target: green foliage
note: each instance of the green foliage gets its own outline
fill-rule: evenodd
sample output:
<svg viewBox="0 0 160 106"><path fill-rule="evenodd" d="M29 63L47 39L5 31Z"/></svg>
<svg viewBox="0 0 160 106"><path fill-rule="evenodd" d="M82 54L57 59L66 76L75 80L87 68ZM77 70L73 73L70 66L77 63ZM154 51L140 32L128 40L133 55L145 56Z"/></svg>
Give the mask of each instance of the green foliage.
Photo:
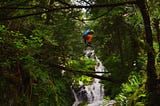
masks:
<svg viewBox="0 0 160 106"><path fill-rule="evenodd" d="M86 72L94 72L95 68L95 63L96 65L95 61L91 60L93 59L81 57L79 61L75 60L71 60L68 62L68 66L75 70L81 71L85 73ZM88 85L92 83L93 79L93 78L82 75L73 75L73 77L75 81L75 86L79 86L79 81L83 82L84 85Z"/></svg>
<svg viewBox="0 0 160 106"><path fill-rule="evenodd" d="M79 60L80 61L74 60L72 60L68 61L68 66L71 67L76 70L89 71L94 71L95 60L94 62L92 59L88 58L81 57Z"/></svg>
<svg viewBox="0 0 160 106"><path fill-rule="evenodd" d="M145 69L147 61L146 51L148 48L144 40L144 29L142 17L137 7L138 6L125 5L116 7L96 8L87 9L85 14L79 9L66 9L58 10L37 15L35 13L46 11L53 8L60 8L64 6L68 3L71 4L71 0L65 0L66 4L58 1L50 0L27 0L16 0L12 1L8 0L1 0L0 4L2 7L2 11L0 11L0 18L2 25L0 25L0 81L1 79L0 88L0 97L1 95L0 104L3 106L9 105L22 106L28 105L37 106L71 106L72 101L70 97L70 91L69 87L72 80L75 80L77 84L81 81L86 85L92 83L92 78L84 76L67 73L67 76L61 77L61 70L54 67L52 64L65 65L67 64L71 69L87 72L93 72L95 64L97 64L90 59L78 58L83 55L82 50L84 47L82 44L82 35L81 31L85 28L93 28L95 32L93 40L93 43L96 47L96 54L99 55L105 66L111 74L111 78L121 83L115 83L117 84L106 81L102 81L105 85L105 92L112 98L114 98L116 94L120 92L120 84L122 83L121 93L115 98L124 103L127 99L131 105L143 105L145 96L144 83L139 75L139 70ZM147 0L148 6L147 8L150 13L151 23L154 18L159 19L160 15L159 8L159 0ZM87 1L92 4L117 3L129 0L95 0L93 1ZM160 71L159 62L160 56L158 52L158 44L154 42L154 47L156 51L156 63L157 75ZM2 21L6 18L21 16L22 14L22 18L12 20ZM27 8L25 9L9 9L10 6L17 8ZM24 17L23 16L30 13L34 16ZM87 22L83 21L89 18L94 20ZM77 0L81 5L86 1ZM156 33L153 26L152 28L154 34ZM132 69L136 73L130 73ZM147 78L141 77L145 80Z"/></svg>
<svg viewBox="0 0 160 106"><path fill-rule="evenodd" d="M79 106L87 106L88 102L83 102L78 105Z"/></svg>
<svg viewBox="0 0 160 106"><path fill-rule="evenodd" d="M104 63L108 70L111 74L111 76L114 80L119 81L120 80L125 81L128 75L128 72L125 67L122 67L121 66L121 61L119 57L119 55L111 55L106 59L105 59ZM119 68L121 67L121 69Z"/></svg>
<svg viewBox="0 0 160 106"><path fill-rule="evenodd" d="M146 79L144 73L144 71L142 71L138 73L134 72L131 73L128 79L128 81L129 82L125 83L122 84L121 93L118 94L115 98L118 102L119 104L124 105L135 105L137 106L139 103L139 105L141 104L143 106L145 104L146 96L145 86Z"/></svg>
<svg viewBox="0 0 160 106"><path fill-rule="evenodd" d="M66 82L58 79L55 80L54 76L50 75L51 71L45 64L41 64L39 61L40 58L36 58L44 44L44 39L43 39L41 31L37 30L33 31L32 35L28 35L28 36L22 34L18 31L11 31L7 29L4 25L1 25L0 28L1 33L0 38L0 46L2 49L0 50L1 54L0 56L1 60L0 62L1 80L0 88L1 90L1 97L3 98L0 102L1 105L5 105L12 101L11 105L29 105L33 106L37 105L42 106L68 106L64 103L66 103L70 106L70 100L66 100L67 94L69 94L67 87ZM11 91L6 93L5 89ZM53 41L52 45L57 45ZM45 39L47 39L51 40L49 37ZM51 73L54 74L58 74L56 73ZM9 93L11 94L13 95L9 95Z"/></svg>

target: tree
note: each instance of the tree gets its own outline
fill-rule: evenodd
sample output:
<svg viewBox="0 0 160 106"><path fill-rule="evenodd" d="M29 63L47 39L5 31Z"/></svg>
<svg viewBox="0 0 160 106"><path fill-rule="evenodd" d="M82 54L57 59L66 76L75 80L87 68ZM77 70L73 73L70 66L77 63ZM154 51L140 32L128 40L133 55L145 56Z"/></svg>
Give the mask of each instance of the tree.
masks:
<svg viewBox="0 0 160 106"><path fill-rule="evenodd" d="M146 38L146 42L148 47L147 54L148 58L147 63L147 70L146 68L147 76L147 84L146 82L147 90L149 95L149 99L148 104L149 106L152 105L157 106L159 103L160 105L159 100L158 102L160 96L159 95L156 89L157 89L158 84L157 81L157 76L155 68L155 58L154 54L153 41L151 27L150 23L150 19L146 6L146 1L144 0L140 0L142 1L137 0L137 5L139 8L141 12L143 18L145 30Z"/></svg>
<svg viewBox="0 0 160 106"><path fill-rule="evenodd" d="M142 1L136 0L135 4L138 6L141 12L144 24L146 37L147 51L148 60L147 61L147 67L146 71L147 75L147 84L146 82L147 89L149 96L149 106L150 104L155 105L159 104L158 100L159 95L156 89L157 89L158 85L157 74L156 75L155 64L155 58L154 56L153 41L151 27L150 23L150 19L147 9L146 5L146 1L144 0ZM105 28L104 25L103 28Z"/></svg>
<svg viewBox="0 0 160 106"><path fill-rule="evenodd" d="M26 2L21 3L13 1L14 5L10 5L10 1L2 1L0 2L3 7L0 7L3 11L0 12L3 14L0 18L2 26L0 26L0 49L1 56L0 65L1 81L0 85L1 93L0 105L15 105L20 106L37 105L41 105L54 106L52 105L61 106L70 106L72 99L66 97L71 94L70 85L70 81L73 80L68 78L66 83L66 77L61 76L61 70L49 65L51 63L55 63L61 65L66 65L67 59L70 59L71 55L75 55L72 45L78 47L75 49L79 49L80 45L74 45L79 39L78 32L75 20L70 17L74 15L80 16L79 12L75 12L71 10L65 10L58 12L49 12L48 14L45 12L56 5L60 6L64 5L58 2L52 4L47 1L33 1L31 0ZM77 52L78 56L82 53ZM72 42L71 39L76 39ZM6 93L6 90L11 91ZM49 4L50 8L47 8ZM40 13L36 15L32 14ZM30 17L24 17L26 16L32 16ZM77 57L71 57L76 59ZM27 15L31 13L32 15Z"/></svg>
<svg viewBox="0 0 160 106"><path fill-rule="evenodd" d="M128 77L119 77L120 72L122 76L127 76L131 70L135 70L132 62L137 60L140 45L138 49L134 49L139 42L137 38L143 38L137 30L131 30L140 27L132 25L137 21L127 22L134 14L129 14L129 9L133 10L132 12L137 9L127 6L137 5L142 15L145 29L147 50L147 67L146 71L147 75L147 81L146 85L149 96L148 104L154 105L158 104L159 95L157 91L158 83L155 65L155 58L154 53L152 33L149 16L145 0L139 0L133 1L123 0L123 3L118 0L113 1L107 0L94 0L94 2L88 2L87 0L83 0L81 5L73 5L70 0L61 1L63 0L39 1L31 0L28 2L24 1L17 4L17 2L1 1L0 3L2 11L0 13L2 13L0 18L1 24L7 25L7 29L1 28L1 35L3 36L3 40L0 39L2 56L1 57L3 61L0 60L2 81L1 87L6 86L10 89L12 88L12 84L6 81L15 79L17 74L13 73L18 72L18 83L15 84L21 84L20 88L22 88L21 93L15 99L19 100L23 96L22 102L15 101L14 103L18 105L34 103L32 104L37 105L42 103L41 101L49 105L65 105L62 103L67 102L67 98L61 92L61 86L66 88L71 80L72 82L70 75L66 76L63 80L70 79L67 83L62 83L60 78L62 69L67 69L63 67L53 67L52 64L54 62L59 65L66 66L68 60L77 59L83 54L80 52L83 48L80 42L82 26L80 22L84 22L86 20L94 20L93 23L88 23L94 28L97 33L97 40L95 44L100 44L97 48L102 50L106 49L105 52L100 51L99 53L103 59L105 63L113 63L115 64L110 64L112 68L112 75L115 75L111 81L115 78L126 81ZM87 9L86 13L90 19L83 19L82 14L83 16L82 8ZM49 97L54 90L55 97L52 97L55 103L51 104ZM7 95L6 99L12 101L18 92L18 90L11 98ZM130 33L137 36L136 38L131 36ZM14 91L18 87L13 85ZM123 70L120 70L119 67L123 67ZM97 76L89 74L90 76L97 77ZM49 86L42 86L46 85L45 80ZM140 19L134 17L136 21ZM5 72L9 73L9 78ZM31 92L32 87L34 96ZM6 92L3 92L3 98ZM97 30L96 31L97 27L101 29ZM132 54L135 50L135 55ZM98 16L94 15L98 13ZM130 17L127 17L128 13ZM45 90L49 88L49 91ZM45 94L45 100L43 97ZM66 99L62 99L63 96ZM67 89L66 93L69 92ZM70 71L74 71L69 69L68 69ZM88 75L85 73L82 74Z"/></svg>

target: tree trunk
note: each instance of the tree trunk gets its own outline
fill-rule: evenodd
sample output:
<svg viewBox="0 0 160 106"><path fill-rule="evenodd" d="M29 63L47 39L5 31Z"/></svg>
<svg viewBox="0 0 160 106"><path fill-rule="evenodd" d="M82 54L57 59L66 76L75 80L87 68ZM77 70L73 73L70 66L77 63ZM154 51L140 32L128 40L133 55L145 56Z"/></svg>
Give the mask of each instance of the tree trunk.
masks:
<svg viewBox="0 0 160 106"><path fill-rule="evenodd" d="M123 49L122 45L123 41L121 37L122 34L120 33L120 29L116 29L118 30L117 34L118 32L117 36L118 34L118 41L117 39L118 43L118 47L120 55L121 65L121 69L124 68L124 60L123 53Z"/></svg>
<svg viewBox="0 0 160 106"><path fill-rule="evenodd" d="M51 17L51 13L50 12L48 13L47 14L46 24L49 24L50 22ZM54 0L50 0L49 3L48 7L49 7L50 10L52 7L51 5L55 2Z"/></svg>
<svg viewBox="0 0 160 106"><path fill-rule="evenodd" d="M159 100L160 100L158 96L158 93L156 91L157 86L158 86L157 82L157 78L155 66L155 58L154 54L153 41L151 28L150 23L150 19L146 6L146 1L144 0L136 0L137 2L137 4L139 8L142 15L145 29L146 37L146 42L148 46L149 49L147 49L147 54L148 58L147 63L147 71L146 69L147 76L147 80L146 85L148 93L148 99L147 106L160 106Z"/></svg>
<svg viewBox="0 0 160 106"><path fill-rule="evenodd" d="M159 48L158 53L160 53L160 32L159 19L154 18L156 19L154 19L154 24L157 34L157 39ZM160 54L158 54L158 60L156 61L160 62Z"/></svg>

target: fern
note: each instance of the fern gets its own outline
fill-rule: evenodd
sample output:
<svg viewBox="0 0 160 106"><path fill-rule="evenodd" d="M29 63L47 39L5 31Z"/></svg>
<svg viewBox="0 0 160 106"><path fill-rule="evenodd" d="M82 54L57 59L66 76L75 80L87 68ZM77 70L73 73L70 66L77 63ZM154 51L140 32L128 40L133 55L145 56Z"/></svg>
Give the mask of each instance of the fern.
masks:
<svg viewBox="0 0 160 106"><path fill-rule="evenodd" d="M129 105L138 103L139 104L143 104L143 101L139 101L139 98L145 98L146 96L144 89L144 78L143 80L144 76L140 74L140 71L139 73L133 72L132 72L128 79L128 82L127 83L123 83L121 87L122 90L120 94L117 95L115 99L122 105ZM142 85L143 85L143 86L139 86Z"/></svg>

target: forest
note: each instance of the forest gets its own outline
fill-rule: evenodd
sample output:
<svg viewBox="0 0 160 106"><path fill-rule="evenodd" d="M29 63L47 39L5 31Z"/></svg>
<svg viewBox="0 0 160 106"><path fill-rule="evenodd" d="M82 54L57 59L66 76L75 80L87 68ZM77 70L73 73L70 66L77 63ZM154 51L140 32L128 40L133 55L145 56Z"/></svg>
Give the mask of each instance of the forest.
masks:
<svg viewBox="0 0 160 106"><path fill-rule="evenodd" d="M115 101L114 106L160 106L160 8L160 4L159 0L1 0L0 3L0 106L111 106L104 103L104 101ZM85 100L82 101L76 105L73 103L77 100L74 91L78 92L80 84L79 82L83 83L83 86L87 86L93 83L97 78L100 85L103 85L104 94L102 99L104 105L91 105L89 101ZM94 55L100 60L95 61L90 58L85 58L85 53L83 52L87 49L82 36L85 30L90 29L94 31L92 43L94 47L88 47L94 51ZM94 70L96 65L101 65L101 62L105 68L102 72L97 72ZM101 73L102 75L96 74Z"/></svg>

